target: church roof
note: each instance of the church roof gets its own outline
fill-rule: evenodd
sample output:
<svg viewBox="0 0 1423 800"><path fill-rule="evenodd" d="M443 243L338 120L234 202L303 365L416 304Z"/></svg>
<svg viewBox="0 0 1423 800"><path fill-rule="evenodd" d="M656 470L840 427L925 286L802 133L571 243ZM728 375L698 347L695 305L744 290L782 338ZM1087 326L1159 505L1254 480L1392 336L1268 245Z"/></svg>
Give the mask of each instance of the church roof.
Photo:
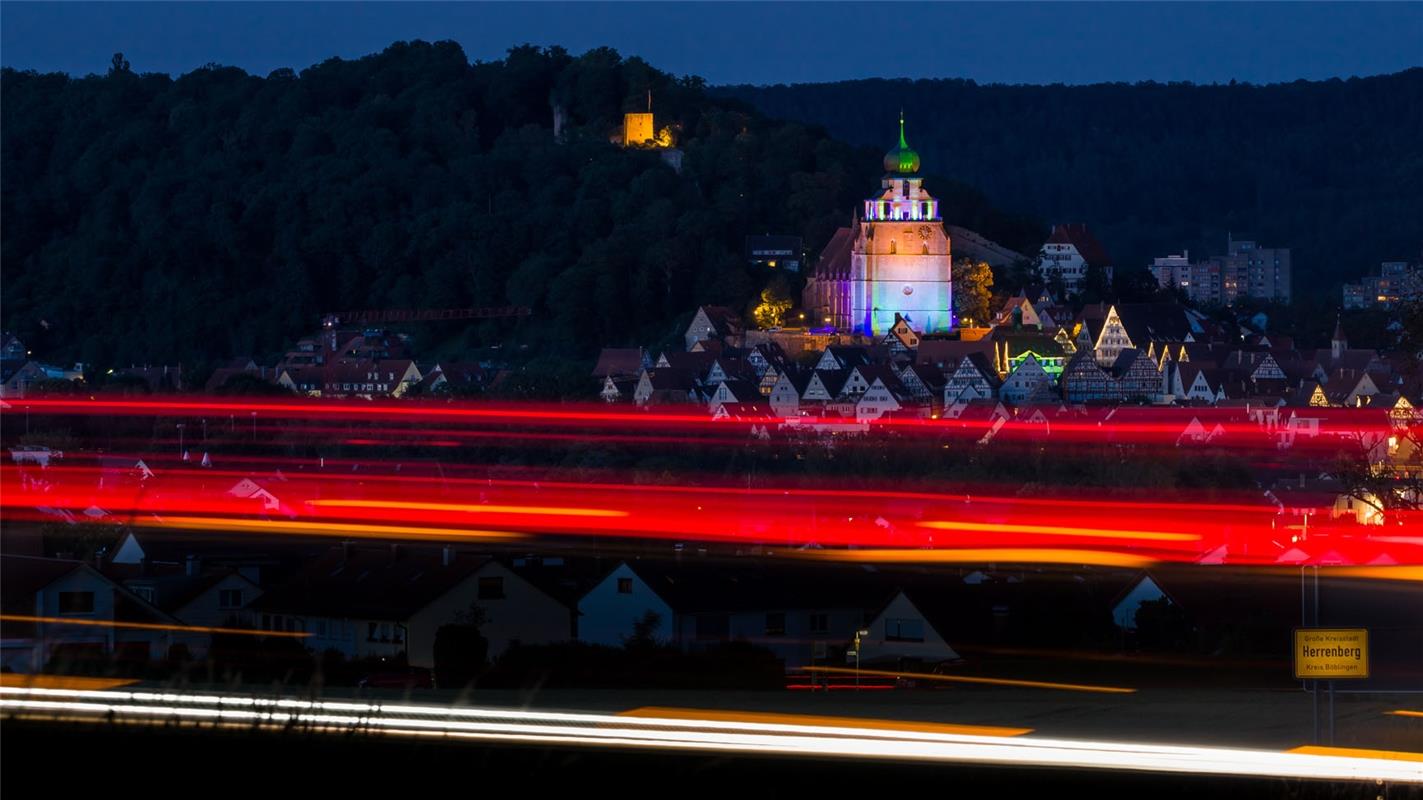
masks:
<svg viewBox="0 0 1423 800"><path fill-rule="evenodd" d="M904 175L912 175L918 172L921 164L919 154L907 145L904 132L904 118L901 112L899 123L899 138L898 147L886 153L883 163L886 172Z"/></svg>
<svg viewBox="0 0 1423 800"><path fill-rule="evenodd" d="M821 278L839 278L848 277L850 271L854 232L851 227L840 227L834 234L822 250L815 265L815 276Z"/></svg>

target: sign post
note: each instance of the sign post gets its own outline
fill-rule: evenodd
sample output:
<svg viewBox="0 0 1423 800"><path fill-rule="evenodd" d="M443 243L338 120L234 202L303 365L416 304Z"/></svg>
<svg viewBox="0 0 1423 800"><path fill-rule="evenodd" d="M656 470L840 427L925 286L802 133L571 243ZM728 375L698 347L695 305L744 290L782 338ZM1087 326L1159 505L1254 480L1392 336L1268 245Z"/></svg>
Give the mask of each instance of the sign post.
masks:
<svg viewBox="0 0 1423 800"><path fill-rule="evenodd" d="M1293 662L1295 678L1302 680L1312 680L1314 688L1314 719L1315 739L1318 744L1318 685L1320 680L1327 680L1329 692L1329 743L1333 745L1335 728L1334 709L1334 681L1341 679L1367 679L1369 675L1369 658L1368 631L1364 629L1297 628L1294 632Z"/></svg>

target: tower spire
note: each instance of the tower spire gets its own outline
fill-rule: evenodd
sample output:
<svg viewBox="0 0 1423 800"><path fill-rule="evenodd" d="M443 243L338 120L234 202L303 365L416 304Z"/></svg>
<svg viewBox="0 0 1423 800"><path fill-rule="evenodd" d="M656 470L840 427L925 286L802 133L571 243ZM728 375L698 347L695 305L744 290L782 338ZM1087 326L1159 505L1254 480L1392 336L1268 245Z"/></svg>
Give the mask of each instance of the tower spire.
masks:
<svg viewBox="0 0 1423 800"><path fill-rule="evenodd" d="M901 150L906 149L908 147L906 142L904 130L904 111L901 109L899 117L899 146Z"/></svg>

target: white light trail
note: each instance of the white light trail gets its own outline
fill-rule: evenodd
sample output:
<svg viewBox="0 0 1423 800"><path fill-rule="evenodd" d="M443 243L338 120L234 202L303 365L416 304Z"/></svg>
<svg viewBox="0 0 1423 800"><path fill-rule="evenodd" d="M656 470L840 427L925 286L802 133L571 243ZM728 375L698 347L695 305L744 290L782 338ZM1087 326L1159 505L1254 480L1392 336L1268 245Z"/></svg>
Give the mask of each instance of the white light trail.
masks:
<svg viewBox="0 0 1423 800"><path fill-rule="evenodd" d="M849 726L630 716L608 714L306 700L218 694L0 687L0 709L94 722L188 720L194 723L230 723L279 728L296 725L308 733L348 733L354 730L399 736L436 736L479 741L701 751L738 752L1126 770L1268 777L1389 781L1423 784L1423 761L1199 746L1152 745L1123 742L973 735Z"/></svg>

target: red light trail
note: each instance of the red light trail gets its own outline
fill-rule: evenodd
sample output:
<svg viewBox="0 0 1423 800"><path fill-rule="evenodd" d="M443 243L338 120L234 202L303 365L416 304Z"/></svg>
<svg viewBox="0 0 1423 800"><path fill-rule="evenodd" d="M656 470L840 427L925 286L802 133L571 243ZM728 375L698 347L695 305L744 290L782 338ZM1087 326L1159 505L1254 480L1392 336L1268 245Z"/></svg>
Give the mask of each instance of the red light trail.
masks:
<svg viewBox="0 0 1423 800"><path fill-rule="evenodd" d="M44 468L6 464L0 467L0 507L9 520L47 520L58 510L78 516L96 507L104 520L133 526L230 533L462 541L502 541L538 536L747 543L778 548L829 547L814 558L965 563L970 559L1135 567L1159 561L1259 565L1312 563L1368 569L1423 564L1423 514L1398 511L1391 526L1361 526L1323 506L1292 510L1310 514L1307 533L1293 530L1294 519L1256 491L1151 496L1142 492L1084 488L1018 497L1019 486L951 484L926 490L850 485L791 474L779 485L731 486L725 478L681 474L677 485L644 485L618 469L576 470L442 462L432 475L401 474L400 462L221 453L222 470L136 449L125 458L148 463L150 476L140 480L93 463L77 452ZM360 442L390 446L455 448L486 439L526 448L549 443L746 444L753 423L717 421L706 415L573 406L283 401L44 399L11 402L3 414L160 419L263 415L271 426L257 448L283 445L283 434L316 444ZM1121 421L1051 423L1053 448L1080 442L1174 448L1187 421L1207 418L1233 427L1220 449L1282 457L1272 434L1229 409L1132 409ZM1311 446L1335 451L1397 431L1384 412L1329 409L1309 412L1322 421ZM910 438L982 436L982 421L900 419L871 422L869 436L833 437L834 446L884 447L877 431ZM1041 435L1043 426L1011 420L996 427L998 437ZM1303 533L1311 541L1302 557L1291 555Z"/></svg>

